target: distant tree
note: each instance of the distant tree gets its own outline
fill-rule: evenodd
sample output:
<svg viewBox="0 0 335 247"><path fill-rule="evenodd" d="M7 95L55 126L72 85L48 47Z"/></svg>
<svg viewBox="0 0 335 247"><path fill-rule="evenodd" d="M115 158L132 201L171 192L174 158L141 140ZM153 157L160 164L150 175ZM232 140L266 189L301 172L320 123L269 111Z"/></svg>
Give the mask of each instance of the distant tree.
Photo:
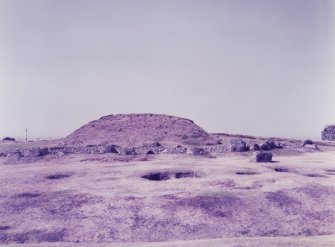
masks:
<svg viewBox="0 0 335 247"><path fill-rule="evenodd" d="M321 134L322 140L335 141L335 125L327 125L323 130Z"/></svg>
<svg viewBox="0 0 335 247"><path fill-rule="evenodd" d="M15 141L15 138L10 137L6 137L1 140L5 141Z"/></svg>

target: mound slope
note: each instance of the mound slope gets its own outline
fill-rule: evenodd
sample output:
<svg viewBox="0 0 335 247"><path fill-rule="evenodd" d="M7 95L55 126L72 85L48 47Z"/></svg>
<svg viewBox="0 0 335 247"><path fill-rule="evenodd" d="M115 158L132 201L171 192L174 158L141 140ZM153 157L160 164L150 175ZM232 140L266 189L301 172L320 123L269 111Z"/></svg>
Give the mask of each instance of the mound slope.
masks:
<svg viewBox="0 0 335 247"><path fill-rule="evenodd" d="M186 119L167 115L151 114L118 114L116 115L109 115L93 121L83 126L65 138L64 140L67 145L77 146L90 145L108 145L112 144L122 146L128 146L136 147L144 145L150 145L156 142L167 145L172 144L203 145L212 144L216 141L212 136L200 127L193 123L193 121Z"/></svg>

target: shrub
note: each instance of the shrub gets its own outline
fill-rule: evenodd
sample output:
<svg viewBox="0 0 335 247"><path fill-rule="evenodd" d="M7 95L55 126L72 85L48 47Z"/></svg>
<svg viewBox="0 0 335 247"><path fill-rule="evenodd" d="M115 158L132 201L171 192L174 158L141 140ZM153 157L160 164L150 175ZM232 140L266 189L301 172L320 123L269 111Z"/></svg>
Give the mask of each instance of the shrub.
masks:
<svg viewBox="0 0 335 247"><path fill-rule="evenodd" d="M322 140L335 141L335 125L327 125L323 130L321 134L321 136Z"/></svg>
<svg viewBox="0 0 335 247"><path fill-rule="evenodd" d="M15 138L10 137L6 137L1 140L5 141L15 141Z"/></svg>

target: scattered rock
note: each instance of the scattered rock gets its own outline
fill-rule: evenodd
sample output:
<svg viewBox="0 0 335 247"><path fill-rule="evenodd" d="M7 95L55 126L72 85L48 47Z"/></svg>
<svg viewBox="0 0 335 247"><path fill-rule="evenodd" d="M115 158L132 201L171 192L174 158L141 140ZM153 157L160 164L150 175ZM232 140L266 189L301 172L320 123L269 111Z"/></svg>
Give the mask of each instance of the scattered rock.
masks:
<svg viewBox="0 0 335 247"><path fill-rule="evenodd" d="M166 153L179 154L186 154L187 152L187 148L180 145L179 145L175 147L172 147L166 150L168 152Z"/></svg>
<svg viewBox="0 0 335 247"><path fill-rule="evenodd" d="M123 148L122 153L122 154L127 155L136 155L136 151L135 148L131 148L125 147L127 148Z"/></svg>
<svg viewBox="0 0 335 247"><path fill-rule="evenodd" d="M223 144L223 142L221 141L223 140L219 139L215 141L217 142L214 144L219 145Z"/></svg>
<svg viewBox="0 0 335 247"><path fill-rule="evenodd" d="M308 139L304 141L302 146L305 147L307 145L313 145L314 143L312 140Z"/></svg>
<svg viewBox="0 0 335 247"><path fill-rule="evenodd" d="M279 149L283 148L280 143L276 144L275 139L270 138L272 139L268 139L267 141L260 145L260 149L264 151L269 151L275 149Z"/></svg>
<svg viewBox="0 0 335 247"><path fill-rule="evenodd" d="M252 150L255 151L260 151L260 146L258 144L254 144Z"/></svg>
<svg viewBox="0 0 335 247"><path fill-rule="evenodd" d="M208 153L205 149L197 147L196 147L192 149L192 153L195 155L199 155L200 156L204 155L208 155Z"/></svg>
<svg viewBox="0 0 335 247"><path fill-rule="evenodd" d="M105 153L118 153L117 149L116 149L115 145L107 145L106 147L105 145L104 152Z"/></svg>
<svg viewBox="0 0 335 247"><path fill-rule="evenodd" d="M314 145L315 149L319 150L318 146L312 141L312 140L308 139L304 141L302 147L304 147L308 145Z"/></svg>
<svg viewBox="0 0 335 247"><path fill-rule="evenodd" d="M228 148L230 152L242 152L249 151L249 149L246 145L246 142L241 139L230 139L229 142L229 148Z"/></svg>
<svg viewBox="0 0 335 247"><path fill-rule="evenodd" d="M224 153L228 151L227 146L223 145L214 145L209 147L208 148L207 146L206 151L208 151L208 153ZM191 153L192 155L192 152Z"/></svg>
<svg viewBox="0 0 335 247"><path fill-rule="evenodd" d="M157 147L161 147L162 145L158 142L154 142L154 143L149 146L151 147L155 147L153 148Z"/></svg>
<svg viewBox="0 0 335 247"><path fill-rule="evenodd" d="M254 162L272 162L272 156L273 156L271 152L257 151L255 153L254 151L252 158L250 159Z"/></svg>
<svg viewBox="0 0 335 247"><path fill-rule="evenodd" d="M8 145L2 150L0 150L0 157L5 157L6 163L28 162L35 161L40 157L48 154L61 156L69 154L104 154L113 153L125 156L124 159L132 159L131 155L145 155L165 153L174 154L190 154L209 157L209 154L232 152L261 151L270 151L274 149L279 149L285 146L288 150L293 147L295 148L301 145L301 141L281 139L283 146L272 137L261 144L257 143L259 138L241 135L231 135L222 133L210 134L205 131L191 121L186 119L163 115L149 114L122 114L120 115L110 115L91 122L85 125L66 138L57 143L58 146L51 146L47 148L23 148L12 150L7 148L15 145ZM328 136L332 133L331 126L327 126L323 132L323 136ZM305 140L302 146L313 145L318 148L312 140ZM115 159L114 155L103 155L110 157ZM3 140L10 140L9 136ZM250 140L247 144L245 140ZM7 162L6 158L10 158Z"/></svg>

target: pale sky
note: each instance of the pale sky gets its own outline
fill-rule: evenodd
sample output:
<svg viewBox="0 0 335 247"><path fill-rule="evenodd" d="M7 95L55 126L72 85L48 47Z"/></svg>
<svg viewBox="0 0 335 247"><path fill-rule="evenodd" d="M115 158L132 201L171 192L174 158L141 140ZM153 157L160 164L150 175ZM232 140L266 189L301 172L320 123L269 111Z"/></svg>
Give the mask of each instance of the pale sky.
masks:
<svg viewBox="0 0 335 247"><path fill-rule="evenodd" d="M209 132L223 132L267 136L298 137L319 137L324 125L335 122L335 1L328 0L145 0L0 0L0 136L23 136L26 127L31 136L66 136L85 123L105 115L120 113L162 113L189 118Z"/></svg>

